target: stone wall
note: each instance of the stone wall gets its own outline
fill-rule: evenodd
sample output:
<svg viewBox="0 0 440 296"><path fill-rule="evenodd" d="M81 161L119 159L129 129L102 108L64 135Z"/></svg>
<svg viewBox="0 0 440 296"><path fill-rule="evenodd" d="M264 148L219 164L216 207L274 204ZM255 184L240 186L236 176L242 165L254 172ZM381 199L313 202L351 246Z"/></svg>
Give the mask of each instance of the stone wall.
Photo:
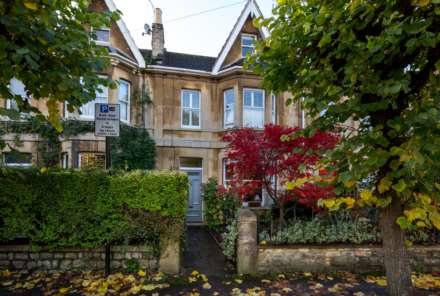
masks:
<svg viewBox="0 0 440 296"><path fill-rule="evenodd" d="M344 245L322 246L305 245L289 246L259 246L257 242L257 218L255 213L248 209L241 209L239 213L238 225L239 233L237 241L237 269L240 274L266 274L284 272L322 272L349 271L361 273L380 272L384 270L383 263L383 251L381 246L377 245L373 246L365 245ZM414 246L409 249L413 271L440 272L440 245L433 246Z"/></svg>
<svg viewBox="0 0 440 296"><path fill-rule="evenodd" d="M384 271L383 262L383 254L381 246L363 246L341 245L339 246L291 246L287 247L267 246L258 246L258 255L256 258L257 269L259 274L263 274L283 272L294 272L298 271L309 272L321 272L350 271L359 273L378 272ZM410 255L414 271L440 272L440 246L416 246L409 249Z"/></svg>
<svg viewBox="0 0 440 296"><path fill-rule="evenodd" d="M91 249L69 249L53 251L46 250L36 251L32 250L30 246L0 246L0 269L39 271L53 272L60 271L95 271L104 269L105 248ZM159 261L154 257L152 248L145 246L115 246L111 248L111 268L114 270L119 270L127 267L127 262L131 259L135 259L140 265L142 269L153 270L158 270Z"/></svg>

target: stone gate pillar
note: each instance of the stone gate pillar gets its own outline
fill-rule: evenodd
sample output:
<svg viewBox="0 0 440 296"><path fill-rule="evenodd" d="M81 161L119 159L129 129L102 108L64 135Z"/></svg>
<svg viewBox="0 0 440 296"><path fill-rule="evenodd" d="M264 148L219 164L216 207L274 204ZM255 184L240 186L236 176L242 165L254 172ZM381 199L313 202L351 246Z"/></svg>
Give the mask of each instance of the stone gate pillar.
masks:
<svg viewBox="0 0 440 296"><path fill-rule="evenodd" d="M238 215L238 227L237 250L237 270L238 274L258 274L256 269L258 251L257 238L257 219L256 214L252 211L248 209L240 209Z"/></svg>

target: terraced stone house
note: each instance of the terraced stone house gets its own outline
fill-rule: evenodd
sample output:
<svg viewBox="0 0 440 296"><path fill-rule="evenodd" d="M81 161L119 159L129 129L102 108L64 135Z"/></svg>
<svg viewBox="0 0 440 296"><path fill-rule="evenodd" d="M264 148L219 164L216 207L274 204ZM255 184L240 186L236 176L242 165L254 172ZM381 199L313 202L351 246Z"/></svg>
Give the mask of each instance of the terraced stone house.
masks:
<svg viewBox="0 0 440 296"><path fill-rule="evenodd" d="M152 40L151 49L138 49L122 19L112 24L110 28L95 29L98 44L107 47L111 61L111 67L104 73L100 73L118 82L118 89L106 89L92 101L81 107L81 112L69 114L64 106L60 106L64 118L80 121L94 121L94 102L116 103L121 105L121 120L127 124L146 128L155 140L157 147L156 168L162 170L180 170L188 173L191 183L191 188L189 196L190 206L187 220L195 222L203 222L203 202L201 194L201 184L213 176L223 183L227 183L228 178L225 168L225 145L221 140L223 134L232 128L247 127L261 129L266 123L273 123L296 126L304 126L306 120L304 114L296 104L286 108L284 103L290 94L274 94L262 88L262 78L243 68L244 58L255 50L254 45L255 40L267 37L268 32L257 29L251 20L263 14L254 0L249 0L245 5L219 53L216 57L201 56L167 51L165 41L166 28L162 21L162 10L156 9L154 22L152 26ZM60 165L65 168L79 168L91 163L99 165L104 163L105 140L89 133L62 139L62 161ZM18 136L21 141L20 147L15 147L23 154L19 158L11 156L7 148L3 153L3 164L7 166L24 166L39 165L40 157L37 151L38 135L32 134L10 134L4 137L10 145L14 145ZM96 11L117 10L112 0L95 0L91 8ZM11 92L25 96L25 86L16 80L10 82ZM33 102L32 98L28 98L34 106L47 113L44 102ZM145 92L152 101L140 102L137 98ZM14 108L14 103L0 100L0 104L7 108Z"/></svg>

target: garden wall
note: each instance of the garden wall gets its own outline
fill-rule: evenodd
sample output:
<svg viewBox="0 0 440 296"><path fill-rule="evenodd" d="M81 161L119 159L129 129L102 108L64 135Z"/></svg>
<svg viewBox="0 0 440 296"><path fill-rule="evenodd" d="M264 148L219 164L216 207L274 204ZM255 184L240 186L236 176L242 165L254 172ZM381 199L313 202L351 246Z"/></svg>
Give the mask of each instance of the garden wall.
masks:
<svg viewBox="0 0 440 296"><path fill-rule="evenodd" d="M0 269L55 272L80 270L83 271L100 271L104 270L105 248L87 249L71 248L51 252L47 250L38 251L34 251L28 246L0 246ZM151 270L158 270L158 261L155 257L152 249L147 246L116 246L111 248L111 268L114 270L125 269L130 259L136 260L142 269Z"/></svg>
<svg viewBox="0 0 440 296"><path fill-rule="evenodd" d="M338 246L290 246L286 247L274 246L259 246L256 265L259 274L266 274L282 272L322 272L349 271L358 273L379 272L383 271L383 254L381 246L361 246L342 245ZM409 249L410 255L414 271L440 272L440 246L417 246Z"/></svg>
<svg viewBox="0 0 440 296"><path fill-rule="evenodd" d="M303 245L299 246L264 246L258 245L257 234L257 217L250 209L242 209L239 211L238 224L237 255L237 271L241 274L266 274L284 272L294 272L298 271L307 272L320 272L349 271L363 273L383 271L383 254L381 246L334 245L324 246ZM415 246L409 249L412 264L415 271L440 272L440 245L433 246Z"/></svg>

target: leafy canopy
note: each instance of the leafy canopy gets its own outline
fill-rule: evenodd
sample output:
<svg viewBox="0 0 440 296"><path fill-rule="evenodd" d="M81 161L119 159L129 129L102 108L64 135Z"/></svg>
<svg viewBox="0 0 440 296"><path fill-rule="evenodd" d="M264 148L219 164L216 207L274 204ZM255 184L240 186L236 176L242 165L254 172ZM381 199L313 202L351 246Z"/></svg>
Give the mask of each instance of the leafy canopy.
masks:
<svg viewBox="0 0 440 296"><path fill-rule="evenodd" d="M341 143L330 156L337 165L338 191L351 188L363 181L368 180L359 202L360 206L368 204L382 208L387 207L395 198L405 205L405 213L398 221L402 228L434 226L440 228L439 204L440 200L440 82L440 0L353 1L341 0L321 1L279 0L272 18L259 21L259 25L267 27L271 32L271 37L258 45L257 55L251 60L257 72L263 75L265 86L276 91L289 91L296 96L295 100L303 99L303 105L314 120L312 127L327 130L339 127L345 133ZM353 128L345 127L350 120L354 120Z"/></svg>
<svg viewBox="0 0 440 296"><path fill-rule="evenodd" d="M92 12L88 9L91 1L85 0L28 0L0 1L0 97L16 101L20 111L39 113L37 109L30 106L28 101L12 94L8 87L10 80L14 77L25 84L27 95L34 100L46 99L49 112L48 119L57 129L61 130L59 118L59 103L68 103L69 112L94 99L98 90L98 85L111 85L110 81L100 77L96 74L104 71L108 65L107 50L90 41L91 34L89 28L109 27L111 21L119 18L119 12L113 13ZM13 116L12 112L0 109L0 113Z"/></svg>

